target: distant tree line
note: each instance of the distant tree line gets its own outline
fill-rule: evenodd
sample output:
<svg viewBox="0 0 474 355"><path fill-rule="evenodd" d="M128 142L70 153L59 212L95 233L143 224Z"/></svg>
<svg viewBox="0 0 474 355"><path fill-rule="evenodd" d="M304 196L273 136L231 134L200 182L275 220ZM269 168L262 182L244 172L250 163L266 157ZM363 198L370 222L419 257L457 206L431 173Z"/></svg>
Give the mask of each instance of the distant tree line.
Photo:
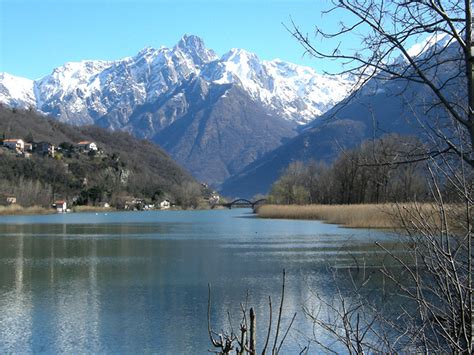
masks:
<svg viewBox="0 0 474 355"><path fill-rule="evenodd" d="M396 135L388 135L379 139L365 141L357 148L345 151L330 165L323 162L311 161L306 164L300 161L293 162L286 169L281 176L272 186L269 198L270 203L285 204L345 204L417 201L425 201L430 198L430 189L424 162L419 158L424 152L422 144L415 138Z"/></svg>

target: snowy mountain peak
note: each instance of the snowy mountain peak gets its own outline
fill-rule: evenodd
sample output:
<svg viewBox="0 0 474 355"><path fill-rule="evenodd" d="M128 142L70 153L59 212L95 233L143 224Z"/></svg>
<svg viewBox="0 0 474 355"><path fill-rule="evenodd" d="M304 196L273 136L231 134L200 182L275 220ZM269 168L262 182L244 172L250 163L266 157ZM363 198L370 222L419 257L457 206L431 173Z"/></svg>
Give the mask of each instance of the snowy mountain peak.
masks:
<svg viewBox="0 0 474 355"><path fill-rule="evenodd" d="M454 57L447 60L455 59L459 54L458 51L460 47L451 45L455 42L452 37L446 34L435 33L426 37L411 45L407 50L407 54L416 62L420 64L427 60L429 61L433 58L439 60L441 62L449 57ZM389 59L389 63L393 66L392 70L405 70L408 63L408 60L403 53L399 53L397 57Z"/></svg>
<svg viewBox="0 0 474 355"><path fill-rule="evenodd" d="M204 64L217 59L217 56L214 51L207 49L205 45L203 40L199 37L194 35L187 35L185 34L174 48L175 50L180 51L191 57L195 64L200 65Z"/></svg>
<svg viewBox="0 0 474 355"><path fill-rule="evenodd" d="M256 63L260 62L260 60L256 54L247 51L243 49L236 48L232 48L231 50L222 56L221 60L225 62L232 62L237 63L248 62L246 63L252 62Z"/></svg>
<svg viewBox="0 0 474 355"><path fill-rule="evenodd" d="M258 81L260 78L258 77L265 74L262 65L263 64L258 57L254 54L249 52L242 49L231 49L229 52L222 56L221 62L227 73L227 78L234 76L240 79L245 86L245 82L248 80Z"/></svg>
<svg viewBox="0 0 474 355"><path fill-rule="evenodd" d="M114 62L109 61L93 60L84 60L77 62L67 62L62 66L55 68L52 72L52 74L59 74L67 72L73 73L82 72L90 73L100 71L109 66Z"/></svg>
<svg viewBox="0 0 474 355"><path fill-rule="evenodd" d="M160 51L150 46L147 46L138 52L136 56L134 58L148 57L148 56L152 55L158 51Z"/></svg>
<svg viewBox="0 0 474 355"><path fill-rule="evenodd" d="M204 42L199 36L193 35L184 34L177 44L178 47L183 48L191 48L202 49L206 49Z"/></svg>

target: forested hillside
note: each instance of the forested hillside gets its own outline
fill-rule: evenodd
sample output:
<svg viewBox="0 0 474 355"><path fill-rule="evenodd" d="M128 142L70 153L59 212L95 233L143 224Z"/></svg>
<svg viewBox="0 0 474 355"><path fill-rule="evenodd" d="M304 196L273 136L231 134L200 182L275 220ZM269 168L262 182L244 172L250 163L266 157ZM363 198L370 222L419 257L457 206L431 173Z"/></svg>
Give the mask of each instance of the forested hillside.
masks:
<svg viewBox="0 0 474 355"><path fill-rule="evenodd" d="M49 142L57 147L54 156L35 154L24 156L4 147L0 147L0 198L9 195L16 195L19 204L26 206L35 205L49 206L55 199L63 199L76 204L97 204L105 202L118 205L132 199L143 199L152 202L167 198L178 204L194 204L201 194L200 185L186 172L175 163L164 151L154 144L136 139L124 132L110 132L94 126L73 127L38 115L33 112L0 107L0 139L21 139L28 143ZM76 149L79 141L89 141L97 143L98 151L83 151Z"/></svg>

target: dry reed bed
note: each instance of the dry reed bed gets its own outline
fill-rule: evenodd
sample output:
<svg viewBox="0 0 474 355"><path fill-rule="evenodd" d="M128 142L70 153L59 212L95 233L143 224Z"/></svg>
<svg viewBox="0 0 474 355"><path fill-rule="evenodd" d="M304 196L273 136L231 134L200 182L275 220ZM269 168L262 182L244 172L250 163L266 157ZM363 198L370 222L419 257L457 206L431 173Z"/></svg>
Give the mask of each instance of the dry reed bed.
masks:
<svg viewBox="0 0 474 355"><path fill-rule="evenodd" d="M393 229L401 228L403 225L401 215L405 217L407 221L412 221L422 214L424 218L429 224L434 224L439 223L439 211L435 205L426 203L428 204L370 204L348 205L264 205L259 208L257 212L260 218L320 220L333 224L338 224L354 228L370 228ZM448 208L452 209L452 205Z"/></svg>
<svg viewBox="0 0 474 355"><path fill-rule="evenodd" d="M116 211L116 209L108 207L92 206L84 205L80 205L82 206L76 206L72 208L72 211L75 212L105 212Z"/></svg>
<svg viewBox="0 0 474 355"><path fill-rule="evenodd" d="M44 214L48 214L53 213L56 211L52 209L47 209L39 206L25 207L23 207L19 205L11 205L9 206L0 206L0 215L25 215Z"/></svg>

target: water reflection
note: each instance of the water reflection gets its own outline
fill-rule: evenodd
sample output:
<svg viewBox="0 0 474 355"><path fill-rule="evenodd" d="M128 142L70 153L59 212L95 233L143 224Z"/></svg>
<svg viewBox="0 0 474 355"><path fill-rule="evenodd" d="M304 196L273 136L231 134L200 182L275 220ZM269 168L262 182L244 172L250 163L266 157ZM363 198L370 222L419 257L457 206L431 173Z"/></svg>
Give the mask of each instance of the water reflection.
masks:
<svg viewBox="0 0 474 355"><path fill-rule="evenodd" d="M240 210L222 211L152 213L112 213L106 216L93 214L31 217L9 217L0 221L0 352L108 352L206 353L209 346L206 327L207 283L211 282L213 293L213 322L218 330L228 324L227 311L233 314L237 323L240 312L240 302L245 299L246 289L250 291L250 302L256 309L259 327L266 327L268 315L268 294L275 300L279 298L282 268L288 271L285 322L295 311L299 313L295 328L304 333L312 331L301 311L302 305L311 306L313 290L328 298L334 296L334 283L327 271L328 264L344 268L357 268L360 264L374 269L384 261L373 245L373 240L381 240L389 245L393 239L385 233L345 229L316 222L294 221L271 221L239 217L247 212ZM299 344L307 345L297 332L293 332L285 352L298 352ZM374 289L378 289L382 281L374 279Z"/></svg>
<svg viewBox="0 0 474 355"><path fill-rule="evenodd" d="M20 235L13 246L10 246L13 262L9 263L8 267L4 267L0 268L2 279L6 281L2 288L0 302L0 323L2 326L0 329L0 338L5 345L13 351L21 350L24 343L31 343L31 332L30 325L32 321L31 313L32 311L30 290L25 285L25 280L29 275L25 273L25 262L24 257L25 251L24 238Z"/></svg>

